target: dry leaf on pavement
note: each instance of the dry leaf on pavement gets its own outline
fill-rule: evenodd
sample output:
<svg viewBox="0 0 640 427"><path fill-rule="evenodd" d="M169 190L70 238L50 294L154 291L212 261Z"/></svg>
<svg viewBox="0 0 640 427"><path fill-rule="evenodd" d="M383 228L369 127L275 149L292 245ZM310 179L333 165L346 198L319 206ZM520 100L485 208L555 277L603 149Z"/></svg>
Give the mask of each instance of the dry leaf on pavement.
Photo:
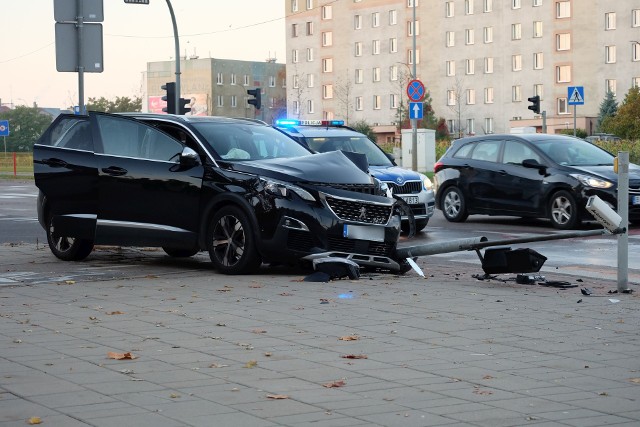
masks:
<svg viewBox="0 0 640 427"><path fill-rule="evenodd" d="M343 380L338 380L329 383L323 384L324 387L331 388L343 387L347 383Z"/></svg>
<svg viewBox="0 0 640 427"><path fill-rule="evenodd" d="M348 336L343 336L339 338L339 340L346 341L352 341L359 340L359 337L356 335L350 335Z"/></svg>
<svg viewBox="0 0 640 427"><path fill-rule="evenodd" d="M41 418L39 417L32 417L27 420L28 425L29 424L32 425L41 424L42 422Z"/></svg>
<svg viewBox="0 0 640 427"><path fill-rule="evenodd" d="M629 381L634 382L632 383L640 384L640 378L630 378Z"/></svg>
<svg viewBox="0 0 640 427"><path fill-rule="evenodd" d="M245 368L252 368L256 366L257 366L258 362L254 360L251 360L245 364L244 367Z"/></svg>
<svg viewBox="0 0 640 427"><path fill-rule="evenodd" d="M121 311L114 311L112 312L108 312L105 314L110 315L120 315L125 313Z"/></svg>
<svg viewBox="0 0 640 427"><path fill-rule="evenodd" d="M129 352L123 353L112 352L108 352L107 357L111 359L122 360L126 359L131 360L135 359L138 357Z"/></svg>
<svg viewBox="0 0 640 427"><path fill-rule="evenodd" d="M279 400L277 399L288 399L289 397L288 395L278 394L267 394L267 398Z"/></svg>

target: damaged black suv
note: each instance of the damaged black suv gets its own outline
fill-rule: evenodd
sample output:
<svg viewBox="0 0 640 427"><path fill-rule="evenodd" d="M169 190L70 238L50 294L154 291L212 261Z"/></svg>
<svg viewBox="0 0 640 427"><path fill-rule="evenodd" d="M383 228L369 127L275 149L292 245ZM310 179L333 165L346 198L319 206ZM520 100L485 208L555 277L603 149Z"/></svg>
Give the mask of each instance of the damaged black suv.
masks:
<svg viewBox="0 0 640 427"><path fill-rule="evenodd" d="M90 254L94 245L159 246L171 257L188 257L206 249L216 269L221 273L240 274L255 271L263 262L308 263L317 257L336 256L353 260L360 265L395 270L400 269L395 253L400 231L400 213L394 199L387 197L382 184L367 173L366 160L337 151L316 155L272 127L256 121L216 117L199 117L166 115L90 113L86 116L60 115L34 145L34 166L35 182L40 191L37 204L39 221L46 231L49 245L54 255L63 260L82 260Z"/></svg>

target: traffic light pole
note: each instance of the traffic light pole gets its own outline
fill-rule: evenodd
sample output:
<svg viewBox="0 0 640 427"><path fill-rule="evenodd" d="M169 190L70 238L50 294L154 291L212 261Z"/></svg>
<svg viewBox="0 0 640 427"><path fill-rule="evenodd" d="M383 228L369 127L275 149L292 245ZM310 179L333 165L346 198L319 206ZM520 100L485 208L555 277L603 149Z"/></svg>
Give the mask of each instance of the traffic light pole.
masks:
<svg viewBox="0 0 640 427"><path fill-rule="evenodd" d="M180 100L179 102L181 92L180 85L180 56L179 39L177 25L174 12L170 0L166 0L170 13L172 21L174 35L175 49L175 70L176 82L175 91L175 104L176 106L180 105Z"/></svg>

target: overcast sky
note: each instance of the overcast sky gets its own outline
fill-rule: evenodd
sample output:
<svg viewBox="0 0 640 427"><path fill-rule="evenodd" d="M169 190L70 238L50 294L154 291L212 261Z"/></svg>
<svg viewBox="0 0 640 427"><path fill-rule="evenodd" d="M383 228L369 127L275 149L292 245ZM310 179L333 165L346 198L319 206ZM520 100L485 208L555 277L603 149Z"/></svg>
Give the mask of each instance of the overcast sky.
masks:
<svg viewBox="0 0 640 427"><path fill-rule="evenodd" d="M78 104L78 74L74 72L56 72L54 0L0 0L0 97L2 104L31 105L35 102L40 106L63 108ZM257 61L275 57L279 63L285 63L284 1L278 0L171 0L180 36L181 55ZM123 0L104 0L103 40L104 50L104 73L85 73L85 102L91 97L104 97L111 99L116 97L141 95L142 78L147 62L173 60L175 49L171 19L166 0L150 0L150 5L125 4Z"/></svg>

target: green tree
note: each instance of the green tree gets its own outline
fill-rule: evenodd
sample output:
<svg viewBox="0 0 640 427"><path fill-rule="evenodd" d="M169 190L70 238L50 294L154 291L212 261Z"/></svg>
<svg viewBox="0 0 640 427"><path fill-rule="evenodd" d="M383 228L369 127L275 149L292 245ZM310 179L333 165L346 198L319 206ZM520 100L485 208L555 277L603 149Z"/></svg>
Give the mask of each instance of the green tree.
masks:
<svg viewBox="0 0 640 427"><path fill-rule="evenodd" d="M6 148L8 152L27 152L32 151L34 142L38 139L50 124L52 120L51 116L42 112L37 107L17 106L15 108L0 114L0 120L9 120L10 134L6 139Z"/></svg>
<svg viewBox="0 0 640 427"><path fill-rule="evenodd" d="M351 126L351 127L358 132L359 132L367 136L371 141L376 142L376 136L374 132L373 133L373 129L365 120L361 120L356 122Z"/></svg>
<svg viewBox="0 0 640 427"><path fill-rule="evenodd" d="M598 115L596 128L600 131L603 122L605 118L615 116L617 112L618 108L618 104L612 91L608 91L605 97L600 105L599 115Z"/></svg>
<svg viewBox="0 0 640 427"><path fill-rule="evenodd" d="M86 107L87 111L95 111L111 113L124 112L140 112L142 108L142 102L141 97L137 96L132 99L126 96L124 97L116 97L115 100L109 100L103 97L97 98L89 98Z"/></svg>
<svg viewBox="0 0 640 427"><path fill-rule="evenodd" d="M624 139L640 139L640 87L632 87L628 91L622 104L619 108L615 116L607 117L604 120L601 127L604 132L614 134Z"/></svg>

